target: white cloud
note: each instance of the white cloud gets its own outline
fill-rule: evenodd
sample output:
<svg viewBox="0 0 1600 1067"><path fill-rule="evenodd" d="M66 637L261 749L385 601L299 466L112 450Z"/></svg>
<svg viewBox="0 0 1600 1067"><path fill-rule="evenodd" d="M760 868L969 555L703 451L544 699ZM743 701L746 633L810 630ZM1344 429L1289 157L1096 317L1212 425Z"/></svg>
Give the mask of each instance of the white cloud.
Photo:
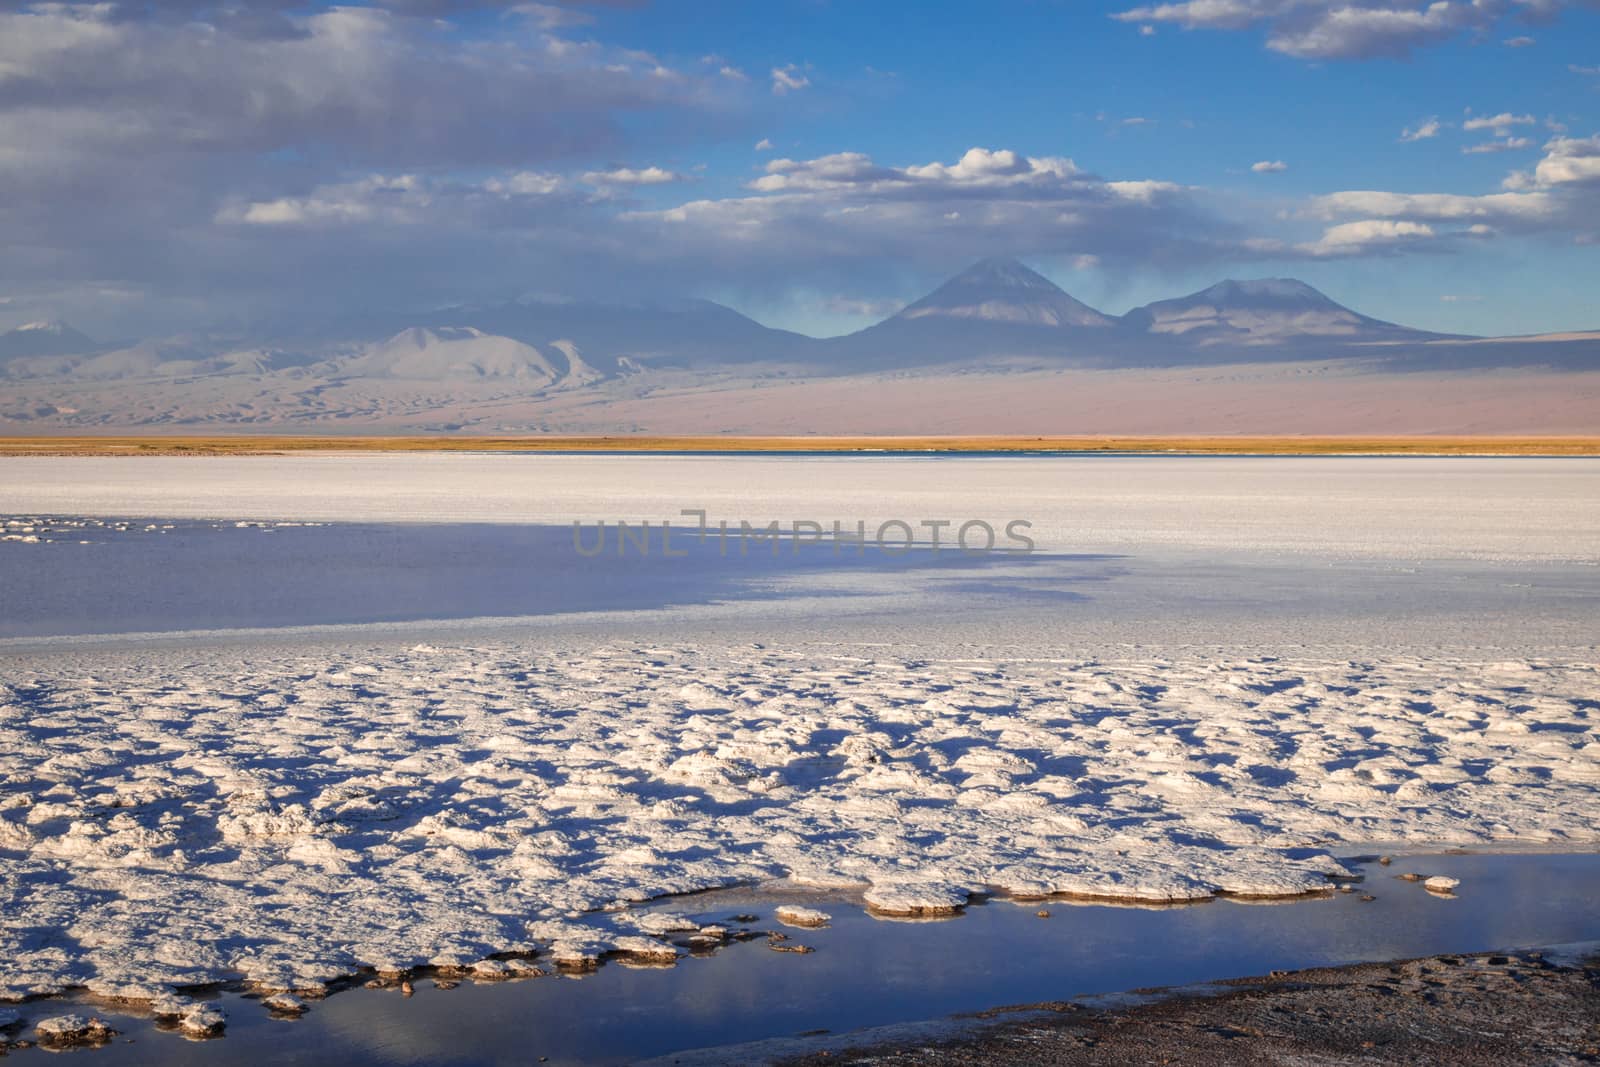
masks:
<svg viewBox="0 0 1600 1067"><path fill-rule="evenodd" d="M517 172L489 178L474 184L427 178L412 174L372 175L351 181L319 185L305 195L258 200L237 200L220 207L214 220L220 224L265 227L306 227L332 229L358 225L413 226L427 223L448 224L474 213L508 204L525 204L554 196L565 189L565 183L556 176L532 172Z"/></svg>
<svg viewBox="0 0 1600 1067"><path fill-rule="evenodd" d="M1536 44L1536 39L1530 36L1523 35L1507 38L1502 42L1504 46L1511 48L1523 48L1532 46Z"/></svg>
<svg viewBox="0 0 1600 1067"><path fill-rule="evenodd" d="M381 164L516 162L589 150L618 136L614 116L623 111L697 105L701 86L642 52L625 52L545 34L527 38L459 40L430 20L403 17L370 7L338 7L290 19L291 35L262 37L229 32L228 24L181 22L155 24L110 18L109 5L59 6L0 15L0 67L9 90L0 100L0 143L25 144L42 169L103 159L117 168L166 153L266 152L290 146L335 149L341 157Z"/></svg>
<svg viewBox="0 0 1600 1067"><path fill-rule="evenodd" d="M1492 130L1496 135L1501 135L1515 125L1536 125L1537 119L1531 114L1518 115L1506 112L1490 116L1483 116L1467 119L1462 124L1462 129L1466 131Z"/></svg>
<svg viewBox="0 0 1600 1067"><path fill-rule="evenodd" d="M957 185L968 188L995 188L1042 183L1070 178L1079 172L1072 160L1060 157L1026 157L1012 150L991 150L975 146L953 164L937 162L900 168L880 166L864 153L841 152L802 162L781 157L766 164L766 175L750 183L750 188L761 192L810 191L851 187L876 191L947 185Z"/></svg>
<svg viewBox="0 0 1600 1067"><path fill-rule="evenodd" d="M906 165L887 165L862 152L841 152L806 160L774 159L749 186L750 196L688 202L672 209L626 212L621 220L652 237L640 246L694 250L697 256L738 265L750 276L767 270L795 285L797 278L827 279L867 257L877 261L952 261L988 254L1043 254L1079 262L1189 262L1238 252L1233 230L1203 207L1194 190L1160 179L1107 180L1084 171L1066 157L1028 156L1014 150L974 147L955 160Z"/></svg>
<svg viewBox="0 0 1600 1067"><path fill-rule="evenodd" d="M1415 142L1436 137L1441 132L1443 125L1438 118L1434 117L1419 123L1414 127L1408 127L1402 130L1399 140L1403 142Z"/></svg>
<svg viewBox="0 0 1600 1067"><path fill-rule="evenodd" d="M413 263L427 254L416 228L454 211L469 219L527 215L554 167L593 167L602 159L628 158L636 138L673 149L737 119L751 102L712 69L674 69L650 54L561 35L556 12L490 3L515 21L472 26L431 16L467 10L464 0L402 0L389 7L312 5L295 0L32 5L0 1L0 278L48 278L61 287L120 282L221 308L237 302L330 300L361 285L399 302L426 283ZM351 234L373 232L387 219L406 225L416 251L362 246ZM433 256L465 236L428 234ZM335 230L342 243L330 249L317 234ZM361 250L374 257L370 269L351 265ZM569 189L564 196L578 205L589 196Z"/></svg>
<svg viewBox="0 0 1600 1067"><path fill-rule="evenodd" d="M1274 31L1268 38L1269 49L1300 58L1327 59L1368 58L1378 56L1403 56L1419 45L1435 43L1453 36L1465 28L1479 23L1477 4L1440 1L1419 9L1346 7L1331 8L1305 27L1286 27Z"/></svg>
<svg viewBox="0 0 1600 1067"><path fill-rule="evenodd" d="M1523 137L1509 137L1504 139L1486 142L1462 148L1462 154L1491 154L1531 147L1533 143L1531 139Z"/></svg>
<svg viewBox="0 0 1600 1067"><path fill-rule="evenodd" d="M1442 43L1467 33L1484 33L1512 14L1526 21L1549 21L1565 8L1589 0L1182 0L1134 7L1111 15L1117 20L1145 25L1171 23L1187 29L1236 30L1264 26L1268 49L1310 60L1355 60L1404 57L1420 47Z"/></svg>
<svg viewBox="0 0 1600 1067"><path fill-rule="evenodd" d="M1185 2L1165 3L1138 7L1111 15L1119 21L1141 23L1172 22L1187 28L1216 28L1231 29L1242 28L1266 16L1263 4L1241 0L1185 0Z"/></svg>
<svg viewBox="0 0 1600 1067"><path fill-rule="evenodd" d="M1441 302L1451 304L1474 304L1483 303L1485 299L1482 295L1472 294L1444 294L1440 296Z"/></svg>
<svg viewBox="0 0 1600 1067"><path fill-rule="evenodd" d="M1431 226L1440 245L1452 240L1485 239L1500 235L1543 234L1587 244L1600 238L1600 134L1583 138L1557 137L1544 145L1544 154L1531 170L1512 171L1502 183L1504 191L1480 195L1445 193L1402 193L1372 190L1344 191L1317 197L1308 202L1306 215L1327 220L1383 221ZM1492 143L1497 152L1519 147L1525 138L1506 138Z"/></svg>
<svg viewBox="0 0 1600 1067"><path fill-rule="evenodd" d="M774 144L769 138L763 138L754 145L754 150L758 152L771 151L774 149Z"/></svg>
<svg viewBox="0 0 1600 1067"><path fill-rule="evenodd" d="M1277 161L1259 161L1251 165L1251 171L1255 173L1276 173L1286 171L1289 166L1283 161L1279 160Z"/></svg>
<svg viewBox="0 0 1600 1067"><path fill-rule="evenodd" d="M795 64L791 63L784 66L772 68L770 73L772 81L772 92L777 95L784 95L807 88L812 84L807 75Z"/></svg>
<svg viewBox="0 0 1600 1067"><path fill-rule="evenodd" d="M1432 240L1436 235L1435 230L1427 224L1405 221L1383 220L1361 220L1336 225L1328 228L1320 239L1300 246L1301 250L1314 256L1346 256L1364 254Z"/></svg>
<svg viewBox="0 0 1600 1067"><path fill-rule="evenodd" d="M583 181L593 185L653 185L670 183L684 180L682 174L656 166L639 169L623 167L607 171L591 171L583 174Z"/></svg>
<svg viewBox="0 0 1600 1067"><path fill-rule="evenodd" d="M1584 138L1556 138L1545 145L1546 155L1536 166L1533 176L1533 184L1545 188L1600 183L1600 134Z"/></svg>
<svg viewBox="0 0 1600 1067"><path fill-rule="evenodd" d="M562 28L589 24L593 22L592 16L585 12L579 11L571 7L542 3L517 3L509 9L512 13L526 17L542 28L547 29Z"/></svg>
<svg viewBox="0 0 1600 1067"><path fill-rule="evenodd" d="M546 196L554 193L561 189L563 184L561 179L554 175L528 171L519 171L504 177L490 178L483 183L483 188L491 194L507 196Z"/></svg>
<svg viewBox="0 0 1600 1067"><path fill-rule="evenodd" d="M1509 192L1481 195L1424 193L1416 194L1362 190L1339 192L1312 198L1309 210L1312 217L1335 218L1340 216L1361 215L1384 218L1436 221L1487 220L1518 220L1531 223L1549 219L1557 215L1558 205L1546 192Z"/></svg>

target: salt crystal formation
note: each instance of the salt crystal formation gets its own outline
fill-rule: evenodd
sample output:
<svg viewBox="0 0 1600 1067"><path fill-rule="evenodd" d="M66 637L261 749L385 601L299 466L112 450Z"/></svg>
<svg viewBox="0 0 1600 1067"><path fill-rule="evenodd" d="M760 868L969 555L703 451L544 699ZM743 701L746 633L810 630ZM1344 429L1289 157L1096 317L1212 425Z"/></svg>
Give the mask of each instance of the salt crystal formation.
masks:
<svg viewBox="0 0 1600 1067"><path fill-rule="evenodd" d="M243 978L263 994L318 995L325 983L368 966L391 976L427 964L470 978L508 977L532 967L489 958L534 954L561 967L592 966L609 955L667 964L680 954L667 937L700 936L691 920L613 907L668 894L770 880L861 892L872 911L901 917L953 912L977 892L1155 902L1328 892L1349 873L1313 843L1537 841L1570 844L1600 841L1600 745L1592 716L1600 673L1593 664L1488 664L1421 655L1366 663L1336 658L944 659L848 656L816 648L482 645L369 650L348 659L294 647L165 649L12 662L0 694L0 997L12 999L80 986L154 1001L177 987ZM173 1002L186 1032L214 1034L223 1022L209 1007Z"/></svg>

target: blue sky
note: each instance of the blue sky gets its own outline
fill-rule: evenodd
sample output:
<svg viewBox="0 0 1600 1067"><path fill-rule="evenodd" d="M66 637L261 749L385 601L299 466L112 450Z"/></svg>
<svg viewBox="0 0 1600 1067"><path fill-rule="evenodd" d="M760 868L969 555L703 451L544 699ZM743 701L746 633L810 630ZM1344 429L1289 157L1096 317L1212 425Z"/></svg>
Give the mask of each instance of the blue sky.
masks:
<svg viewBox="0 0 1600 1067"><path fill-rule="evenodd" d="M982 255L1015 254L1111 313L1230 277L1295 276L1364 312L1427 328L1491 334L1600 327L1593 296L1600 270L1600 7L1588 0L1193 0L1151 5L1043 0L973 4L673 2L557 5L409 0L340 7L271 0L254 4L0 5L0 324L62 316L103 334L168 331L361 307L412 307L540 293L632 299L717 298L770 323L822 334L858 329Z"/></svg>

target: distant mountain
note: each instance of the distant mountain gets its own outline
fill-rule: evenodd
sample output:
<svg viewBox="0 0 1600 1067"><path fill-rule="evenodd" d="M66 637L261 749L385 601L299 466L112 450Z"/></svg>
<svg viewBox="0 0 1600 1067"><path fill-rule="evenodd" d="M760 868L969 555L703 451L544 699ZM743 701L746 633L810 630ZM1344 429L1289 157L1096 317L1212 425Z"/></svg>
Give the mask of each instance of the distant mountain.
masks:
<svg viewBox="0 0 1600 1067"><path fill-rule="evenodd" d="M813 405L853 407L856 430L872 433L871 413L912 426L911 416L876 407L926 395L928 426L1005 426L1011 412L1027 408L1042 381L1066 404L1102 370L1117 370L1117 402L1139 410L1141 382L1158 389L1219 372L1241 382L1275 374L1340 375L1442 373L1497 368L1571 372L1600 372L1600 335L1580 333L1518 338L1464 338L1415 330L1360 314L1295 279L1225 281L1184 297L1154 302L1117 319L1099 312L1014 259L987 259L974 264L889 318L848 336L820 339L772 328L708 300L618 304L541 298L317 321L304 319L224 333L199 332L101 346L66 325L40 322L0 335L0 424L60 429L153 426L405 426L420 430L536 431L563 428L606 433L663 426L804 431L842 422ZM1585 403L1593 386L1577 381L1562 402ZM1220 386L1205 394L1214 405L1230 395ZM1245 389L1240 404L1269 404Z"/></svg>
<svg viewBox="0 0 1600 1067"><path fill-rule="evenodd" d="M428 314L426 326L450 325L472 328L544 349L564 340L580 346L591 372L610 374L636 367L777 363L796 358L815 340L792 332L767 327L723 305L702 299L636 304L577 301L527 300L495 305L463 305Z"/></svg>
<svg viewBox="0 0 1600 1067"><path fill-rule="evenodd" d="M1038 327L1111 327L1117 321L1077 300L1038 273L1014 259L990 258L979 261L894 316L892 320L907 321L928 318L949 318Z"/></svg>
<svg viewBox="0 0 1600 1067"><path fill-rule="evenodd" d="M16 358L47 356L77 355L92 351L98 346L92 339L65 323L56 320L23 324L0 335L0 364Z"/></svg>
<svg viewBox="0 0 1600 1067"><path fill-rule="evenodd" d="M537 386L552 384L564 373L536 348L511 338L491 335L472 327L410 328L368 348L362 355L338 365L337 377L384 377L436 381L488 379L515 379Z"/></svg>
<svg viewBox="0 0 1600 1067"><path fill-rule="evenodd" d="M2 362L4 375L12 379L64 379L74 381L105 381L262 374L297 366L312 361L302 354L264 346L241 346L238 338L218 337L206 334L183 334L170 337L148 339L125 345L106 346L56 355L18 355Z"/></svg>
<svg viewBox="0 0 1600 1067"><path fill-rule="evenodd" d="M1014 259L993 258L981 260L888 319L862 331L826 342L825 368L836 373L895 370L931 365L1025 363L1059 366L1105 363L1119 346L1116 320L1079 301L1039 274Z"/></svg>
<svg viewBox="0 0 1600 1067"><path fill-rule="evenodd" d="M1360 314L1341 305L1299 280L1278 278L1240 281L1230 279L1183 297L1156 302L1128 312L1121 320L1126 327L1200 346L1266 346L1293 345L1307 341L1365 342L1437 339L1443 335L1414 330Z"/></svg>

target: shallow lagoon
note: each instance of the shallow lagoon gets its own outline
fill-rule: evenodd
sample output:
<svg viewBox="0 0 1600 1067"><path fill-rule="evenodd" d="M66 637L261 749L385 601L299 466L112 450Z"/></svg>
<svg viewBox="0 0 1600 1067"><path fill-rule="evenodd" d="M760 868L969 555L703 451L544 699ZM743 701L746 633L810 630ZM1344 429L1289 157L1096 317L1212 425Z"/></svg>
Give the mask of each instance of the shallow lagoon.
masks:
<svg viewBox="0 0 1600 1067"><path fill-rule="evenodd" d="M987 1008L1266 973L1275 969L1524 947L1600 938L1600 855L1403 855L1387 868L1368 862L1357 893L1271 904L1222 900L1191 906L1150 908L994 899L949 919L915 922L875 920L847 895L733 889L658 901L651 908L712 922L755 913L754 930L779 930L816 951L807 955L773 952L763 937L662 968L606 963L597 972L440 989L420 978L410 999L396 989L355 988L316 1002L300 1020L272 1019L256 1000L231 993L220 997L230 1017L225 1037L195 1043L104 1004L75 1005L72 1010L101 1012L124 1036L91 1057L107 1065L337 1062L358 1065L444 1064L619 1063L702 1048L898 1024ZM796 929L773 921L774 906L802 901L833 916L826 929ZM1460 878L1458 896L1444 898L1395 877L1408 869ZM70 1005L54 999L24 1005L30 1020L63 1013ZM712 1053L704 1060L743 1059L748 1053Z"/></svg>

